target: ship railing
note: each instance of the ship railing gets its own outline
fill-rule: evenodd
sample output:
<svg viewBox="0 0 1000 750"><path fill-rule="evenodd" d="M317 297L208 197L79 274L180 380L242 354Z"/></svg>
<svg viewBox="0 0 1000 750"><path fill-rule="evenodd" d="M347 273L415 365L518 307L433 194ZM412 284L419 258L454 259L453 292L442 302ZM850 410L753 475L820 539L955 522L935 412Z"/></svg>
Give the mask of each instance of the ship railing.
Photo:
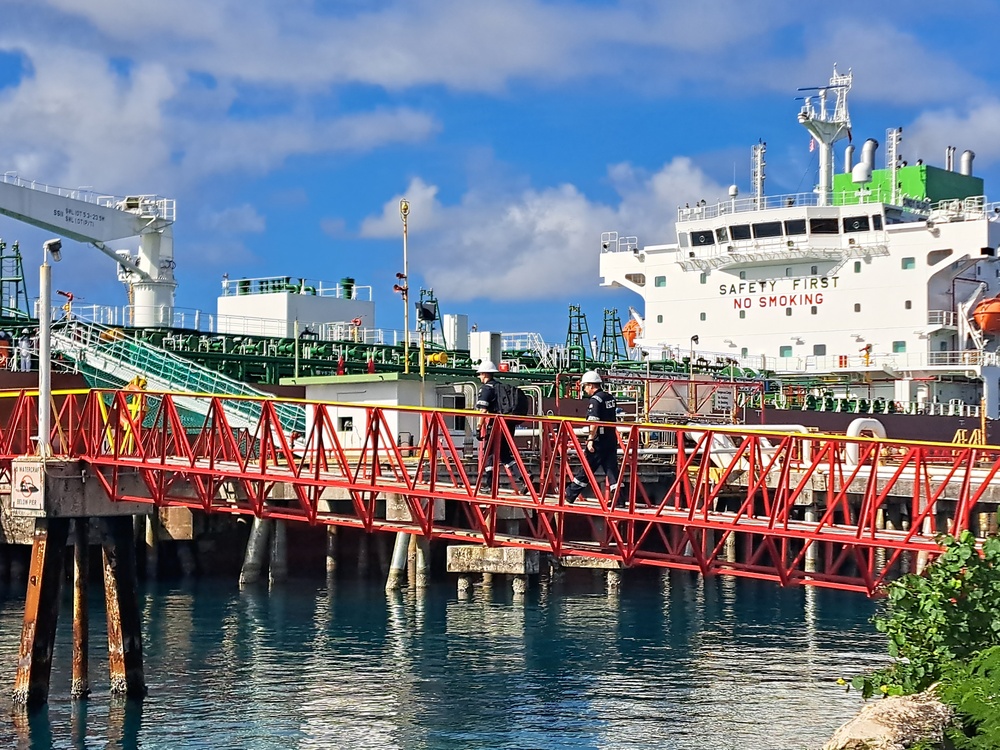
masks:
<svg viewBox="0 0 1000 750"><path fill-rule="evenodd" d="M114 196L98 193L90 187L81 187L73 189L50 185L36 181L21 179L16 171L8 171L3 174L0 182L18 187L34 190L57 196L118 210L138 212L142 215L152 216L172 222L176 219L176 201L155 195Z"/></svg>
<svg viewBox="0 0 1000 750"><path fill-rule="evenodd" d="M956 327L958 323L958 316L956 312L947 310L929 310L927 319L928 325L937 326Z"/></svg>
<svg viewBox="0 0 1000 750"><path fill-rule="evenodd" d="M53 351L126 382L136 377L145 378L151 390L220 395L268 397L265 393L243 382L197 364L150 343L129 337L121 329L74 321L55 326L52 330L52 347ZM305 408L295 404L281 404L276 407L279 420L285 430L305 430ZM260 419L261 407L258 401L234 401L232 418L251 424Z"/></svg>
<svg viewBox="0 0 1000 750"><path fill-rule="evenodd" d="M223 297L278 293L287 293L355 300L372 301L372 287L340 282L335 284L303 278L284 276L254 278L222 279Z"/></svg>
<svg viewBox="0 0 1000 750"><path fill-rule="evenodd" d="M970 367L997 365L1000 358L996 352L988 352L976 350L956 351L897 353L874 352L868 355L863 353L824 355L809 355L782 357L770 360L775 371L779 373L882 370L896 371L926 368L951 368L958 369Z"/></svg>
<svg viewBox="0 0 1000 750"><path fill-rule="evenodd" d="M638 252L639 249L637 236L619 236L618 232L610 231L612 232L603 232L601 236L601 253Z"/></svg>
<svg viewBox="0 0 1000 750"><path fill-rule="evenodd" d="M723 215L756 211L767 209L800 207L805 206L814 206L818 204L818 198L817 194L811 192L769 196L763 196L759 198L754 196L730 199L712 204L700 201L694 206L686 205L678 208L677 221L695 221L705 219L713 219Z"/></svg>

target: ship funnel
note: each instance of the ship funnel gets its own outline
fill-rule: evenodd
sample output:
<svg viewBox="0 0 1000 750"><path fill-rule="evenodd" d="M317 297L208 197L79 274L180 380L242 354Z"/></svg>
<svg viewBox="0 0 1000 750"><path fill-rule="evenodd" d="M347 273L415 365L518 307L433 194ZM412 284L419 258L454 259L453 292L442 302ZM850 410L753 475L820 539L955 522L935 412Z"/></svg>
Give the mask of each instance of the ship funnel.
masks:
<svg viewBox="0 0 1000 750"><path fill-rule="evenodd" d="M854 159L855 147L852 143L845 148L844 157L844 173L851 173L854 165Z"/></svg>
<svg viewBox="0 0 1000 750"><path fill-rule="evenodd" d="M961 156L960 163L960 171L961 175L972 176L972 167L975 154L972 150L964 150Z"/></svg>
<svg viewBox="0 0 1000 750"><path fill-rule="evenodd" d="M875 169L875 154L879 146L879 142L875 139L870 138L863 144L861 162L867 165L869 173Z"/></svg>

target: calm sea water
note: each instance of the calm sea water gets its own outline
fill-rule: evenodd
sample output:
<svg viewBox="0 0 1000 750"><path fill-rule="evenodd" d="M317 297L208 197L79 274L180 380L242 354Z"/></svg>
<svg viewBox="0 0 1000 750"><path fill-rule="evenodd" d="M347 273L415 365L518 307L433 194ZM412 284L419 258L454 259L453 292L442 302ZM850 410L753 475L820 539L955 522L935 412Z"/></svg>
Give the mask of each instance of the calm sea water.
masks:
<svg viewBox="0 0 1000 750"><path fill-rule="evenodd" d="M141 592L149 698L139 703L109 696L101 586L92 586L91 697L82 703L69 701L70 642L69 601L62 611L49 706L27 717L12 711L9 700L21 623L23 590L0 590L0 679L7 681L0 704L0 748L264 748L563 748L778 749L817 748L862 705L858 696L835 685L836 679L882 663L884 648L868 622L874 606L862 596L815 590L785 590L771 584L720 578L705 582L684 572L627 575L619 595L607 595L602 579L579 570L579 576L532 589L519 601L502 582L461 602L452 583L437 583L424 595L385 596L378 583L294 581L272 591L204 581L181 585L146 583Z"/></svg>

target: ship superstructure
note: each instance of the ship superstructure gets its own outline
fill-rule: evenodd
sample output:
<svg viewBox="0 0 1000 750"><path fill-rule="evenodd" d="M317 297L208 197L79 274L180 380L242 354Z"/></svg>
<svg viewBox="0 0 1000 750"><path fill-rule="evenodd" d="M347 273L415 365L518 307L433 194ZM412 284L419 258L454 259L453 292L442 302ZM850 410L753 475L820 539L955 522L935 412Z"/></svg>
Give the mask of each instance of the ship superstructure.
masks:
<svg viewBox="0 0 1000 750"><path fill-rule="evenodd" d="M640 246L636 238L604 233L600 264L604 285L628 288L644 298L643 330L635 345L653 360L695 354L736 359L750 366L773 370L789 382L796 376L808 376L826 392L849 391L853 383L866 386L866 396L902 403L965 405L998 417L998 375L996 346L967 321L975 301L1000 294L1000 205L986 202L982 180L972 175L973 153L962 154L959 171L954 171L954 149L949 148L945 168L903 162L897 150L901 131L889 130L885 169L875 169L876 142L869 139L857 164L853 163L854 145L847 146L843 173L835 174L823 168L832 143L850 132L846 105L851 76L834 73L829 86L817 90L818 108L808 98L798 119L820 143L820 183L811 194L763 196L763 144L755 147L755 189L750 197L740 197L734 185L727 200L711 203L701 200L678 208L675 243ZM825 114L827 97L837 96L833 115Z"/></svg>

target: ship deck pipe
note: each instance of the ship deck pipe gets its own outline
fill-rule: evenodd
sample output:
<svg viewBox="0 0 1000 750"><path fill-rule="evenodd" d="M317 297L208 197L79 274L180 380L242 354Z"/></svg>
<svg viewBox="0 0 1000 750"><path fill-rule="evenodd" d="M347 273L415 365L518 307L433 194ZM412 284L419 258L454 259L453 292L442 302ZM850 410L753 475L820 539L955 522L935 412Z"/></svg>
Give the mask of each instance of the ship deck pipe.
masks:
<svg viewBox="0 0 1000 750"><path fill-rule="evenodd" d="M886 439L886 432L884 427L879 420L871 418L859 418L854 420L850 423L846 432L847 437L859 437L861 433L867 431L873 433L878 439ZM857 465L859 457L860 448L858 443L847 443L845 450L845 454L846 460L849 465Z"/></svg>
<svg viewBox="0 0 1000 750"><path fill-rule="evenodd" d="M865 141L862 150L862 154L861 161L867 165L871 170L875 170L875 155L880 143L876 139L870 138Z"/></svg>
<svg viewBox="0 0 1000 750"><path fill-rule="evenodd" d="M844 172L850 174L852 171L854 164L855 145L851 144L845 148L844 157Z"/></svg>
<svg viewBox="0 0 1000 750"><path fill-rule="evenodd" d="M972 176L973 162L976 154L971 150L964 150L960 159L960 174L967 176Z"/></svg>

